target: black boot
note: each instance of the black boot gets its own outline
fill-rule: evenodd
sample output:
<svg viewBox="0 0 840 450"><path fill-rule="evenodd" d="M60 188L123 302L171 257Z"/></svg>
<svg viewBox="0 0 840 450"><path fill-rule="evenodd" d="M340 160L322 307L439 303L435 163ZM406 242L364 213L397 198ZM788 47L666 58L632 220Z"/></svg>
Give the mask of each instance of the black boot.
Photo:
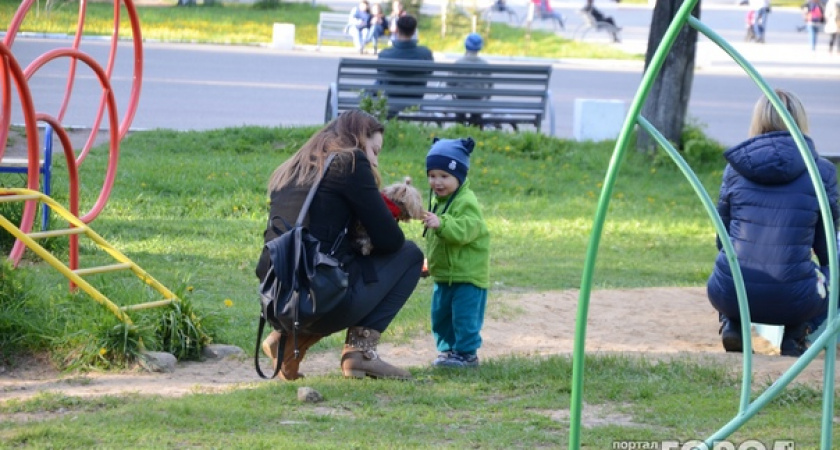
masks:
<svg viewBox="0 0 840 450"><path fill-rule="evenodd" d="M726 352L743 352L743 343L740 323L733 321L721 315L721 326L719 332L721 335L723 346Z"/></svg>
<svg viewBox="0 0 840 450"><path fill-rule="evenodd" d="M791 327L785 325L783 337L780 347L781 355L785 356L800 357L810 346L810 342L807 338L811 331L808 324L800 324L802 325Z"/></svg>

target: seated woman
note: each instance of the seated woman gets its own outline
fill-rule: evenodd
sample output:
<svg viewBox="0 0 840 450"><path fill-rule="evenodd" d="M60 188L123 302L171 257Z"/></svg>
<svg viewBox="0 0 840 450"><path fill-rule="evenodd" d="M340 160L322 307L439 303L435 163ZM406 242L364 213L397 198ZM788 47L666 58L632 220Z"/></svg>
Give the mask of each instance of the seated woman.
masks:
<svg viewBox="0 0 840 450"><path fill-rule="evenodd" d="M728 163L724 170L717 208L735 251L744 282L751 320L758 323L785 326L780 354L799 357L810 346L808 335L818 328L827 316L828 247L837 245L835 229L829 230L830 239L826 239L826 232L815 190L803 159L790 132L779 114L766 97L762 96L756 103L750 128L749 139L727 150L724 155ZM727 352L743 352L740 316L733 274L718 236L719 251L714 270L707 283L707 293L711 304L720 313L722 345ZM826 190L834 223L840 220L836 169L832 163L818 155L812 140L806 135L805 140ZM808 133L807 117L801 102L790 92L776 90L777 95L803 133Z"/></svg>
<svg viewBox="0 0 840 450"><path fill-rule="evenodd" d="M594 0L586 0L586 5L580 10L592 16L596 23L600 22L608 24L607 30L610 34L614 42L619 43L620 39L619 33L622 27L618 27L614 20L611 16L607 16L601 11L594 6Z"/></svg>
<svg viewBox="0 0 840 450"><path fill-rule="evenodd" d="M269 218L279 217L292 224L298 215L310 188L322 172L328 155L337 154L313 197L308 216L308 229L320 242L321 248L331 249L349 223L360 223L366 230L374 249L370 255L364 256L355 252L349 239L341 239L334 254L349 274L349 290L343 302L296 337L300 358L294 356L294 339L286 339L282 361L278 361L278 345L283 335L279 330L272 331L262 344L263 351L277 364L281 364L279 377L290 381L299 378L299 365L307 350L323 337L347 329L340 365L344 376L350 378L387 378L410 379L410 372L382 361L376 351L380 337L411 295L419 281L424 255L413 241L407 240L382 197L379 190L378 156L382 149L384 126L370 114L355 109L343 113L315 134L293 155L275 170L268 183L270 202ZM269 266L269 256L264 249L256 270L257 278L264 279ZM264 232L265 243L278 236L270 225Z"/></svg>
<svg viewBox="0 0 840 450"><path fill-rule="evenodd" d="M368 38L368 42L373 42L374 54L378 54L378 40L390 32L388 19L384 14L381 4L377 3L373 3L371 6L370 32Z"/></svg>
<svg viewBox="0 0 840 450"><path fill-rule="evenodd" d="M368 41L371 31L371 21L372 17L369 4L367 0L361 0L357 6L351 10L346 28L346 32L350 34L353 39L354 44L356 48L360 53L364 53L364 48Z"/></svg>

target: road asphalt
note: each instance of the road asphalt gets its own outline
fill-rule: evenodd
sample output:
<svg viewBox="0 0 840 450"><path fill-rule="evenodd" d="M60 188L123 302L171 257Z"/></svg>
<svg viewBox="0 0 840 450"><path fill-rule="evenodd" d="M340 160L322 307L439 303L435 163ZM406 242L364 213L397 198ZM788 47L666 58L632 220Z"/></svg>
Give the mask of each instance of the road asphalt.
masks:
<svg viewBox="0 0 840 450"><path fill-rule="evenodd" d="M204 129L246 125L297 125L322 123L327 84L333 80L338 58L358 56L350 47L323 47L319 52L312 46L297 45L291 50L274 49L269 42L261 46L221 46L148 42L144 44L145 62L140 105L132 128ZM809 111L814 139L823 155L840 155L840 82L840 53L828 54L825 35L816 52L809 51L806 34L795 31L802 18L797 8L774 7L769 20L766 44L744 43L746 7L722 0L703 0L701 20L733 45L773 86L785 87L798 93ZM689 116L708 126L707 133L727 146L744 139L752 104L760 93L732 59L705 37L700 37ZM617 99L630 103L638 86L643 66L641 61L515 58L492 55L492 44L481 54L492 62L513 60L549 64L554 67L552 90L557 117L555 123L559 137L572 138L572 104L576 98ZM640 54L645 51L652 10L648 4L613 3L602 0L595 3L623 27L621 44L611 43L605 33L591 31L582 39ZM577 12L583 1L554 1L554 8L566 16L566 28L555 32L569 38L579 37L582 20ZM37 40L20 36L11 49L23 66L45 51ZM31 79L33 97L63 90L62 71ZM349 11L356 1L338 0L316 0L338 11ZM131 81L118 62L114 81L117 94ZM69 111L65 123L70 127L90 122L84 115L74 116ZM507 0L523 19L527 14L526 0ZM53 99L38 99L37 105L50 112L58 109ZM425 0L424 13L439 11L441 0ZM461 55L436 53L436 60L453 60ZM534 21L532 28L551 30L551 23ZM74 100L87 98L81 88Z"/></svg>

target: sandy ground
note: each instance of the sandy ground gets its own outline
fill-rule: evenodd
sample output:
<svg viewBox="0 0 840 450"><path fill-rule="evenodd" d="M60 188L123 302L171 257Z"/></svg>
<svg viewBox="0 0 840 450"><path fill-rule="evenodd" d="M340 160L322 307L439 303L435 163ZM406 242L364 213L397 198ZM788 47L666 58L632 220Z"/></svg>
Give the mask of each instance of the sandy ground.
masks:
<svg viewBox="0 0 840 450"><path fill-rule="evenodd" d="M708 303L704 288L656 288L594 291L591 298L586 343L586 353L621 353L656 359L680 357L696 358L709 364L724 364L737 374L742 372L742 354L725 354L719 341L717 315ZM14 369L7 368L0 375L0 402L12 399L23 399L49 391L75 396L111 395L133 393L175 396L198 392L217 392L252 387L254 383L275 382L259 379L247 350L241 354L203 361L179 363L172 373L152 373L146 372L61 374L44 362L34 359ZM572 354L578 298L578 290L517 295L492 296L483 332L484 343L478 355L485 360L508 355L533 355ZM396 346L386 343L380 346L380 355L389 362L406 367L418 367L430 364L436 353L429 335L409 343ZM766 386L767 381L776 379L797 360L782 356L763 339L757 336L753 341L755 353L753 364L755 386ZM340 376L339 363L340 348L309 354L300 367L304 373ZM821 385L824 359L821 354L794 381L817 386ZM267 369L269 361L263 360L263 367Z"/></svg>

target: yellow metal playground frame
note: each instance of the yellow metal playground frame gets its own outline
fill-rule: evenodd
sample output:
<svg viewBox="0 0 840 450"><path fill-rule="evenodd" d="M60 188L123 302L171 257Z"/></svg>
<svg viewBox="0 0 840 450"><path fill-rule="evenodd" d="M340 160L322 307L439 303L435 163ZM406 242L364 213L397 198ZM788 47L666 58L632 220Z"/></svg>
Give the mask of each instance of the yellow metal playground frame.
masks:
<svg viewBox="0 0 840 450"><path fill-rule="evenodd" d="M716 44L739 64L757 85L781 116L793 136L806 165L817 196L828 242L835 241L834 226L826 193L814 160L811 156L801 132L776 94L750 63L722 38L690 14L699 0L686 0L681 6L654 55L631 105L616 144L599 200L585 262L579 298L573 354L573 365L569 449L580 449L584 367L585 332L595 261L607 211L621 163L627 150L629 138L634 127L638 125L650 134L675 162L691 184L712 221L723 245L735 282L741 316L741 329L750 330L751 320L742 276L734 249L713 202L696 176L677 150L640 113L652 85L683 26L691 26ZM750 419L773 399L825 349L825 358L821 450L832 449L832 432L834 393L835 348L840 327L837 316L838 288L831 288L829 295L829 308L826 329L807 351L772 385L750 403L752 352L743 352L743 370L739 413L695 449L711 449L716 442L726 438ZM829 245L829 286L838 287L837 247ZM752 348L750 333L743 333L744 348Z"/></svg>
<svg viewBox="0 0 840 450"><path fill-rule="evenodd" d="M68 222L69 228L26 233L0 214L0 225L22 242L32 251L70 280L71 284L82 289L95 300L116 315L119 320L127 324L133 323L125 312L164 306L180 301L178 297L131 260L108 243L87 225L50 197L40 192L28 189L16 188L0 188L0 202L18 202L37 201L45 204L55 213ZM145 283L153 288L163 296L162 300L124 306L118 306L83 278L81 276L120 271L129 270ZM37 242L38 239L63 236L84 235L89 238L100 248L118 262L110 265L83 268L72 270Z"/></svg>

